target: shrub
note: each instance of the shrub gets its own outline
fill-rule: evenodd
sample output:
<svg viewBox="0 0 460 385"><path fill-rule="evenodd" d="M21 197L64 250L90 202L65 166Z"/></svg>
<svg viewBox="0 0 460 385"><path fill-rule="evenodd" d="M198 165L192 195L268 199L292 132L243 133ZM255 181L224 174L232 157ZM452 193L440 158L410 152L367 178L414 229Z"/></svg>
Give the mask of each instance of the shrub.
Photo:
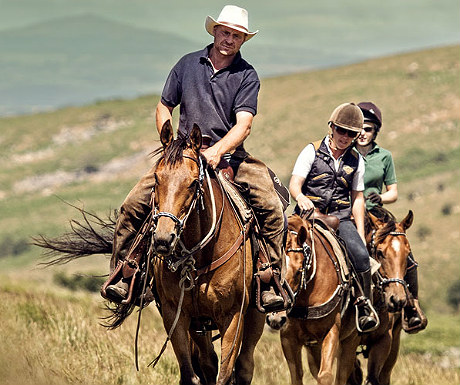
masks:
<svg viewBox="0 0 460 385"><path fill-rule="evenodd" d="M99 292L100 289L105 280L104 277L93 275L84 275L79 273L71 275L67 275L62 272L57 272L53 278L54 282L60 286L68 288L72 290L82 290L92 292Z"/></svg>
<svg viewBox="0 0 460 385"><path fill-rule="evenodd" d="M448 216L451 215L452 211L452 206L454 206L450 203L445 203L447 204L444 204L441 210L441 211L444 216Z"/></svg>
<svg viewBox="0 0 460 385"><path fill-rule="evenodd" d="M452 283L448 289L447 294L447 301L449 305L457 311L460 309L460 278Z"/></svg>
<svg viewBox="0 0 460 385"><path fill-rule="evenodd" d="M30 247L29 242L25 239L13 240L8 234L0 243L0 257L15 256L19 255L27 251Z"/></svg>

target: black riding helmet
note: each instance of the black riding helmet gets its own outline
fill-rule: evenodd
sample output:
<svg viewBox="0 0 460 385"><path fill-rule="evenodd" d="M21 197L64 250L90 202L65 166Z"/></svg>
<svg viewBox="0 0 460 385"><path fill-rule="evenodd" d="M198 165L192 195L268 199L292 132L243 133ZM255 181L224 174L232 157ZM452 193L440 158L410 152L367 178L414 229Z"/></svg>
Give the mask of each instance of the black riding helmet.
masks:
<svg viewBox="0 0 460 385"><path fill-rule="evenodd" d="M378 133L382 125L382 115L380 110L374 103L370 102L362 102L358 104L358 106L362 111L364 116L364 122L368 121L374 123L376 126L375 130L377 134Z"/></svg>

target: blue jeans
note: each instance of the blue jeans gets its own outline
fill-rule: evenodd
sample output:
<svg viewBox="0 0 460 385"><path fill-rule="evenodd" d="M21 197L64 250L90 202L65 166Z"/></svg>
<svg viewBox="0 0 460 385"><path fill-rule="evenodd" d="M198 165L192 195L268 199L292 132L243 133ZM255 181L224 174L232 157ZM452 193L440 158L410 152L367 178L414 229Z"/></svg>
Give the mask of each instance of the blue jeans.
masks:
<svg viewBox="0 0 460 385"><path fill-rule="evenodd" d="M342 219L339 224L338 233L341 239L343 239L346 245L347 251L350 259L357 273L361 273L366 271L370 269L370 258L366 247L358 233L356 227L351 220L347 219Z"/></svg>

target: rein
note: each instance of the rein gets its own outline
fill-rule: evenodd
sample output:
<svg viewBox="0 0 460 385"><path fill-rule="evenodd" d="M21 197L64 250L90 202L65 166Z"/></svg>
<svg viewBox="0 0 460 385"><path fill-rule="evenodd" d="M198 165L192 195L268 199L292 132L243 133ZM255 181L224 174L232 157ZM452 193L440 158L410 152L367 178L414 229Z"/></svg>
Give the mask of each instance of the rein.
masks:
<svg viewBox="0 0 460 385"><path fill-rule="evenodd" d="M217 217L215 196L208 170L203 167L202 157L196 159L185 155L182 157L190 159L197 163L199 170L199 175L197 187L193 200L187 213L180 219L172 213L166 212L157 212L156 206L152 215L153 231L154 233L159 217L168 217L176 223L177 230L178 244L181 249L179 253L181 257L175 263L169 258L166 259L167 266L173 273L181 266L179 286L181 290L179 301L174 321L162 348L156 358L150 362L149 366L155 367L166 348L168 342L171 338L177 325L181 312L185 291L190 291L195 287L195 283L200 276L221 266L226 262L234 255L241 245L243 245L243 277L246 277L246 240L250 230L252 221L242 226L240 234L230 248L223 255L206 266L196 270L193 255L202 250L214 237L221 222L225 205L225 192L221 184L222 200L221 208L218 220ZM199 200L204 211L203 189L204 179L206 179L212 206L212 225L206 236L193 247L191 249L187 249L180 237L190 214L196 206ZM241 325L242 315L245 304L246 280L243 278L243 295L235 337L228 355L221 362L225 362L230 356L236 345L236 341ZM185 283L186 281L190 282L186 287Z"/></svg>

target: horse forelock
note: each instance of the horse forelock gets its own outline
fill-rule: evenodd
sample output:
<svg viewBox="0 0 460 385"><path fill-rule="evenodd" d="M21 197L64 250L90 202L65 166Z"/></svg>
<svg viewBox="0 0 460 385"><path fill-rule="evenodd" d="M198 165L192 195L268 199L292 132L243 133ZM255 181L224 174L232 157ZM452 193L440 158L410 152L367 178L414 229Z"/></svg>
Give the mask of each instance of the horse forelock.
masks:
<svg viewBox="0 0 460 385"><path fill-rule="evenodd" d="M375 242L378 244L382 243L388 235L396 230L396 222L393 220L388 221L390 222L385 223L383 227L379 228L377 232L376 231Z"/></svg>
<svg viewBox="0 0 460 385"><path fill-rule="evenodd" d="M173 140L171 144L165 148L164 155L164 159L166 164L174 165L174 164L182 162L183 158L183 152L189 145L188 141L188 137L181 133L179 133L177 138Z"/></svg>

